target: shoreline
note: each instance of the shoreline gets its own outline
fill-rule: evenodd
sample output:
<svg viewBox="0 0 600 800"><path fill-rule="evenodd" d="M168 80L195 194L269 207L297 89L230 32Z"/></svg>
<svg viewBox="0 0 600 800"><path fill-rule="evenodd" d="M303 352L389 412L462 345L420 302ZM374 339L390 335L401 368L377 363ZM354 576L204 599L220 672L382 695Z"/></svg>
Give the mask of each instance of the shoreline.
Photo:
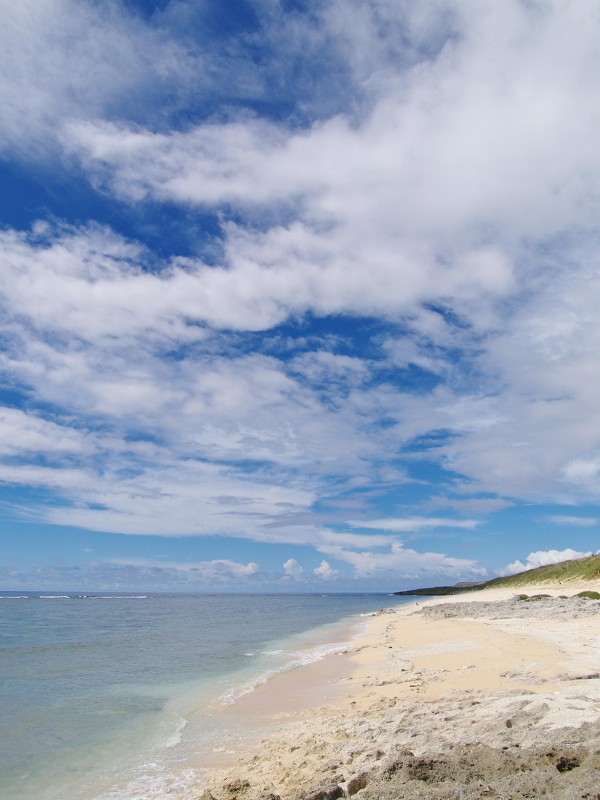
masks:
<svg viewBox="0 0 600 800"><path fill-rule="evenodd" d="M225 699L230 692L213 699L207 710L221 721L221 726L226 723L228 733L220 736L220 746L216 747L210 739L196 754L194 769L200 773L231 768L236 762L258 746L263 739L277 730L285 720L315 713L323 707L340 702L346 693L343 681L350 678L355 668L352 659L355 641L364 635L369 619L357 620L351 617L327 625L334 637L326 645L322 639L323 626L300 634L305 641L317 633L317 639L302 644L307 662L294 664L292 659L288 665L263 677L257 676L246 685L236 685L231 700ZM200 720L195 718L191 724L197 724ZM324 648L327 652L319 654Z"/></svg>
<svg viewBox="0 0 600 800"><path fill-rule="evenodd" d="M231 706L232 725L245 716L261 715L267 735L236 752L234 764L203 767L203 783L181 797L227 800L299 799L326 800L347 796L376 800L407 798L551 797L560 798L600 797L600 673L600 602L572 597L583 589L599 590L598 582L519 587L519 593L552 595L553 600L517 601L515 589L487 589L466 594L420 599L373 614L348 650L272 679Z"/></svg>

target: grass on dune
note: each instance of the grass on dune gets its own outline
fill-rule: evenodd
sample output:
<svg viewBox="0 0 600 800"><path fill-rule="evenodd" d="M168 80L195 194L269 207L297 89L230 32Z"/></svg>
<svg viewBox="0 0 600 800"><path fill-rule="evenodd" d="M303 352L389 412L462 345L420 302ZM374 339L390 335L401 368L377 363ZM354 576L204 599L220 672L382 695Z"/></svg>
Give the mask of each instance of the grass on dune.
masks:
<svg viewBox="0 0 600 800"><path fill-rule="evenodd" d="M493 579L486 582L470 585L433 587L428 589L409 590L394 593L398 595L426 595L430 596L449 595L480 590L486 588L517 587L528 585L569 582L579 580L590 580L600 579L600 554L578 559L565 561L560 563L536 568L512 575Z"/></svg>
<svg viewBox="0 0 600 800"><path fill-rule="evenodd" d="M505 577L494 579L483 585L486 587L507 587L541 583L560 583L564 581L600 579L600 555L595 555L584 558L566 561L557 564L540 567Z"/></svg>

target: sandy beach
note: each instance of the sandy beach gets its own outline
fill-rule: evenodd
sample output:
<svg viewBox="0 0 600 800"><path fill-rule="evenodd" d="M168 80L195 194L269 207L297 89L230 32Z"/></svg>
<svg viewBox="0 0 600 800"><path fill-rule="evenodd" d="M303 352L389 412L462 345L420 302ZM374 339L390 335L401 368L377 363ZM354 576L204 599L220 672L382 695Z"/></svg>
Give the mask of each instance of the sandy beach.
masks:
<svg viewBox="0 0 600 800"><path fill-rule="evenodd" d="M241 700L232 711L232 727L251 717L261 717L270 732L261 740L231 753L232 764L216 759L195 796L220 800L329 800L350 795L367 800L511 798L600 799L600 601L574 597L581 590L598 590L600 585L589 582L519 588L518 593L552 595L544 600L518 600L515 589L492 589L449 597L428 599L375 614L347 652L277 678Z"/></svg>

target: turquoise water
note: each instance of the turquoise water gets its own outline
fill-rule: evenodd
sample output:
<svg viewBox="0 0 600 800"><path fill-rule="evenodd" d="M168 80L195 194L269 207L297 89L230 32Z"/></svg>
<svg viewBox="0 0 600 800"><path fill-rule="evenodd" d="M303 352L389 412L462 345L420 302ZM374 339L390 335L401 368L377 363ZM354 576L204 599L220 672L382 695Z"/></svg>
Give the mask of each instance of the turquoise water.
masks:
<svg viewBox="0 0 600 800"><path fill-rule="evenodd" d="M0 593L0 796L5 800L118 800L166 797L169 786L184 785L194 776L199 752L224 747L235 733L220 711L275 673L296 668L343 648L366 612L407 601L387 595L224 595L108 595L100 596Z"/></svg>

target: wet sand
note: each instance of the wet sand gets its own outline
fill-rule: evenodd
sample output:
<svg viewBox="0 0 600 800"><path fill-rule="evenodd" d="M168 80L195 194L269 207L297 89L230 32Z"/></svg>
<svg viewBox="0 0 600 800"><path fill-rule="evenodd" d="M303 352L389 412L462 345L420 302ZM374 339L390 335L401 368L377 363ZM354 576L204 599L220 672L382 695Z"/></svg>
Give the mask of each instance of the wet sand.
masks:
<svg viewBox="0 0 600 800"><path fill-rule="evenodd" d="M519 588L525 594L549 593L554 598L535 601L517 601L515 590L486 590L451 597L435 598L375 614L348 652L278 677L235 703L230 712L233 727L248 719L260 719L268 733L263 739L234 753L234 765L209 769L191 797L249 800L331 800L345 796L382 800L407 798L472 800L483 798L551 798L600 800L600 602L573 597L581 589L599 590L600 586L588 583Z"/></svg>

